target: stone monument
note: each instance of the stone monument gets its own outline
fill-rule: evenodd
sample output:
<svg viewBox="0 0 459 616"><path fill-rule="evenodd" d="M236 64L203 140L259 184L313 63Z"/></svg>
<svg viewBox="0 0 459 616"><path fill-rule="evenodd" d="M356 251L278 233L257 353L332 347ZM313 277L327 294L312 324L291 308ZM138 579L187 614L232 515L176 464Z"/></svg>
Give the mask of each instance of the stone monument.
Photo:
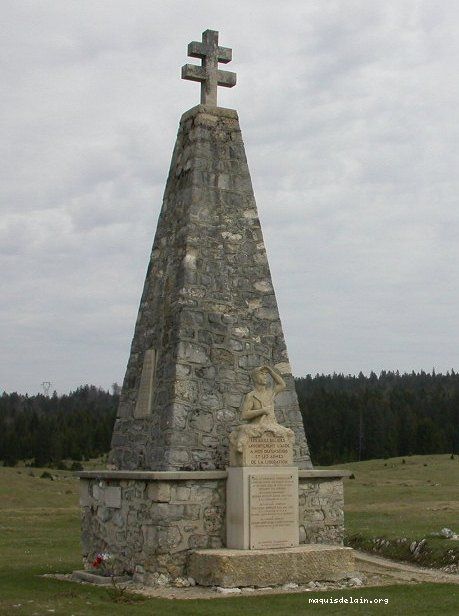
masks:
<svg viewBox="0 0 459 616"><path fill-rule="evenodd" d="M289 362L236 111L217 107L217 85L232 87L236 82L236 74L218 69L218 63L231 61L231 49L218 46L218 32L204 31L202 42L189 43L188 55L202 59L203 66L184 65L181 77L201 82L201 103L182 116L142 296L113 436L110 461L114 470L224 470L228 460L228 433L237 425L240 403L249 383L251 370L265 363L274 364L287 383L277 405L278 422L294 430L296 436L295 459L300 468L312 468Z"/></svg>
<svg viewBox="0 0 459 616"><path fill-rule="evenodd" d="M110 553L115 573L127 574L144 583L155 583L159 576L172 580L195 574L200 584L227 584L251 579L246 570L248 561L235 563L232 578L222 565L230 552L238 557L269 558L271 551L298 567L298 558L317 563L316 569L306 568L302 575L315 579L342 574L351 568L350 550L343 548L343 500L342 479L347 472L313 470L288 358L236 110L217 107L217 86L234 87L237 75L217 67L231 60L232 50L218 45L218 32L206 30L201 41L188 44L188 56L202 59L202 66L186 64L181 77L201 83L201 104L186 112L181 119L140 305L114 430L108 470L80 472L83 557L87 570L97 553ZM318 553L320 547L335 562L327 569ZM269 575L265 572L255 584L264 584ZM283 566L288 575L292 575L292 566Z"/></svg>

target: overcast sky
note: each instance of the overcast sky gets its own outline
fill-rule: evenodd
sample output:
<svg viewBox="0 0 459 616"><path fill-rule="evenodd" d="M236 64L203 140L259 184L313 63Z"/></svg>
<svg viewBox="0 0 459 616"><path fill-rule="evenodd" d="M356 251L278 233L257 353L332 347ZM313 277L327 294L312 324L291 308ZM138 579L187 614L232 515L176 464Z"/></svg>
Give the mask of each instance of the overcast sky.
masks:
<svg viewBox="0 0 459 616"><path fill-rule="evenodd" d="M186 58L187 44L208 28L220 31L220 44L233 48L233 62L226 68L238 73L237 87L219 91L219 105L238 110L289 353L295 374L392 370L459 370L459 153L459 3L455 1L369 0L198 1L117 0L2 0L1 81L2 99L0 258L0 390L36 393L45 379L60 393L88 382L105 387L123 379L142 287L180 116L199 101L199 84L180 80L180 65L199 61Z"/></svg>

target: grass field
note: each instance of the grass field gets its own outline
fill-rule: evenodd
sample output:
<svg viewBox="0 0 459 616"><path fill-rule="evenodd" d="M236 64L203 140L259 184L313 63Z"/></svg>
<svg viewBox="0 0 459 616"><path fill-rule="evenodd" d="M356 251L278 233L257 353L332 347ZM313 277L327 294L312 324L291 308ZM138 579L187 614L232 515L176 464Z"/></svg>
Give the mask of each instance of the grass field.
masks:
<svg viewBox="0 0 459 616"><path fill-rule="evenodd" d="M345 479L346 526L350 532L362 532L366 534L396 536L422 536L432 532L440 531L444 526L459 530L459 456L452 460L449 455L436 455L432 456L415 456L403 458L393 458L386 460L375 460L345 464L337 466L351 471L355 475L355 479Z"/></svg>
<svg viewBox="0 0 459 616"><path fill-rule="evenodd" d="M41 469L0 468L0 615L24 614L30 616L55 614L65 616L85 616L89 614L176 615L267 615L328 614L453 615L459 612L459 587L452 585L435 585L397 586L329 592L256 597L242 597L211 600L175 601L152 599L128 605L114 603L107 590L39 577L43 573L66 573L80 567L79 524L77 481L64 471L51 471L57 480L40 479ZM390 537L413 536L420 537L448 526L457 531L458 507L454 500L457 492L459 462L446 456L407 457L404 465L399 459L340 465L353 471L355 480L346 480L347 522L349 533L360 533L369 538L382 535ZM388 598L390 604L337 604L315 605L307 603L310 598ZM438 539L442 544L457 543Z"/></svg>
<svg viewBox="0 0 459 616"><path fill-rule="evenodd" d="M345 479L345 497L346 529L350 545L368 549L374 537L389 538L390 544L374 551L405 560L414 560L408 548L412 541L426 538L427 543L416 562L432 566L439 566L454 563L459 559L459 542L431 536L446 526L459 534L459 458L451 459L449 455L436 455L376 460L339 465L355 474L355 479ZM404 538L408 540L404 545L396 544L393 540Z"/></svg>

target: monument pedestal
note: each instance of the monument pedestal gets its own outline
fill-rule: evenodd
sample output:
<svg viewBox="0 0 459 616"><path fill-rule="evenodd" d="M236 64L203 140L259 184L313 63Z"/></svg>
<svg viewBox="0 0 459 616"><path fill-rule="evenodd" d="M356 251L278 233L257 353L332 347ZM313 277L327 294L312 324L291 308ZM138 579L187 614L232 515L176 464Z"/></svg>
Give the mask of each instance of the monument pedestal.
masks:
<svg viewBox="0 0 459 616"><path fill-rule="evenodd" d="M118 575L133 575L135 580L147 585L154 582L159 573L172 580L178 577L190 575L191 555L202 551L206 558L219 553L226 557L234 554L255 556L255 562L269 562L271 567L277 567L276 561L259 559L258 550L225 550L226 486L228 471L177 472L127 471L80 471L82 519L82 544L85 567L91 572L91 563L98 553L106 552L113 556L116 563L114 573ZM341 547L344 533L343 496L343 480L350 472L334 470L299 470L299 544L314 544L304 546L306 551L324 548L333 548L344 554ZM343 573L349 571L349 561L343 555L342 566ZM274 551L280 555L292 550L262 550L267 554ZM332 570L321 569L331 576ZM299 562L295 556L292 562Z"/></svg>
<svg viewBox="0 0 459 616"><path fill-rule="evenodd" d="M302 585L312 581L335 581L352 576L354 569L354 554L351 548L327 545L315 545L311 544L292 548L256 550L238 550L224 549L196 550L189 556L188 573L202 586L239 587L250 586L261 587L279 585L292 582Z"/></svg>
<svg viewBox="0 0 459 616"><path fill-rule="evenodd" d="M294 436L292 431L276 424L275 418L267 419L265 413L257 423L242 424L230 436L230 461L239 463L228 468L226 498L227 549L196 550L189 556L188 571L198 584L228 587L251 586L261 587L288 583L305 584L311 581L327 580L332 581L349 577L354 570L354 550L336 545L320 545L312 544L299 546L301 529L306 530L299 523L303 493L300 489L298 468L292 465ZM255 382L258 387L247 395L243 408L249 418L260 412L259 406L275 394L275 390L263 389L262 379L258 380L255 372ZM281 379L271 372L279 387ZM325 516L321 520L324 527Z"/></svg>

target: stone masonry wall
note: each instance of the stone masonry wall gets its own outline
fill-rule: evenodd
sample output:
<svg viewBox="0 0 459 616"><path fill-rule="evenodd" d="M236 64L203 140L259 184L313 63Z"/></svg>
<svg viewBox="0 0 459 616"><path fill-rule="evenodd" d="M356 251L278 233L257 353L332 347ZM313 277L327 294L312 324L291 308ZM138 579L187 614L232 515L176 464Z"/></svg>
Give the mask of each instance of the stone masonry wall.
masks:
<svg viewBox="0 0 459 616"><path fill-rule="evenodd" d="M226 479L203 479L161 481L116 479L112 480L88 479L81 478L82 533L83 561L88 568L97 553L108 552L115 557L117 573L128 572L144 583L148 583L161 574L173 579L187 575L187 560L190 550L197 548L217 548L225 546ZM300 479L299 498L300 543L321 543L341 545L343 540L343 486L341 480L317 479L305 479Z"/></svg>
<svg viewBox="0 0 459 616"><path fill-rule="evenodd" d="M113 436L110 460L112 468L126 470L201 470L224 469L228 462L228 434L240 422L239 411L243 397L252 387L250 373L253 368L265 364L275 366L284 377L288 388L276 398L277 421L295 431L295 463L301 468L312 468L279 315L237 114L234 110L198 106L182 116L140 306ZM156 367L151 388L151 403L147 413L135 417L146 351L156 352Z"/></svg>
<svg viewBox="0 0 459 616"><path fill-rule="evenodd" d="M299 511L300 533L300 543L323 543L337 545L342 545L344 537L344 506L343 483L341 479L327 479L299 478Z"/></svg>
<svg viewBox="0 0 459 616"><path fill-rule="evenodd" d="M147 582L150 574L161 573L171 578L176 578L185 575L186 561L189 550L197 548L216 548L224 546L225 534L225 479L215 480L158 481L122 480L105 481L81 479L82 535L83 561L88 568L97 553L107 552L115 557L117 573L136 574L137 579Z"/></svg>

